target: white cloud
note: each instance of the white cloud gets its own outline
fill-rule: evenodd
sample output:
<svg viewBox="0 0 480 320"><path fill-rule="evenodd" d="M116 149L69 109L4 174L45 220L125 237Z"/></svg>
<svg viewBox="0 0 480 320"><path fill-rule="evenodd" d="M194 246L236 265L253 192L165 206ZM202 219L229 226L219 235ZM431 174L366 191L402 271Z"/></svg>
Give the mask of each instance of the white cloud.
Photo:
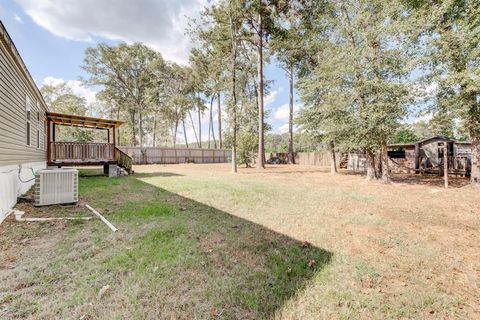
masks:
<svg viewBox="0 0 480 320"><path fill-rule="evenodd" d="M281 125L278 129L278 133L282 134L288 132L289 128L289 124L287 123L283 125Z"/></svg>
<svg viewBox="0 0 480 320"><path fill-rule="evenodd" d="M280 91L281 90L274 90L272 91L264 97L264 105L265 107L269 107L275 100Z"/></svg>
<svg viewBox="0 0 480 320"><path fill-rule="evenodd" d="M289 130L289 125L290 124L286 123L277 128L276 132L280 134L287 133ZM293 132L298 132L298 126L294 125L293 128Z"/></svg>
<svg viewBox="0 0 480 320"><path fill-rule="evenodd" d="M66 81L61 78L57 78L50 76L43 79L43 84L57 86L66 83L67 87L69 87L75 95L85 98L87 105L92 104L96 102L96 92L87 87L83 86L81 82L77 80L70 80Z"/></svg>
<svg viewBox="0 0 480 320"><path fill-rule="evenodd" d="M420 114L416 119L416 121L423 121L428 122L433 118L433 114L432 112L428 112L426 113Z"/></svg>
<svg viewBox="0 0 480 320"><path fill-rule="evenodd" d="M289 104L285 104L276 109L276 110L273 116L275 120L286 121L288 121L289 117ZM300 109L302 105L300 104L294 104L294 112L296 112Z"/></svg>
<svg viewBox="0 0 480 320"><path fill-rule="evenodd" d="M92 41L95 36L113 40L119 40L129 42L142 42L161 52L165 59L185 64L188 60L188 54L191 47L191 40L184 34L190 18L198 17L203 6L207 4L207 0L139 0L135 1L99 0L65 1L59 0L15 0L36 23L57 36L72 40L85 41Z"/></svg>
<svg viewBox="0 0 480 320"><path fill-rule="evenodd" d="M22 24L23 24L23 20L22 19L19 15L15 13L14 15L14 19L18 22Z"/></svg>
<svg viewBox="0 0 480 320"><path fill-rule="evenodd" d="M47 76L49 77L44 78L43 83L43 85L58 86L66 82L64 80L60 78L56 78L51 76Z"/></svg>
<svg viewBox="0 0 480 320"><path fill-rule="evenodd" d="M81 82L77 80L70 80L68 81L67 82L67 86L71 88L74 93L75 94L82 97L86 99L87 104L91 104L95 102L96 102L96 96L97 92L94 91L87 87L83 86Z"/></svg>
<svg viewBox="0 0 480 320"><path fill-rule="evenodd" d="M427 95L432 96L436 94L438 90L438 84L437 82L433 82L429 84L424 89Z"/></svg>

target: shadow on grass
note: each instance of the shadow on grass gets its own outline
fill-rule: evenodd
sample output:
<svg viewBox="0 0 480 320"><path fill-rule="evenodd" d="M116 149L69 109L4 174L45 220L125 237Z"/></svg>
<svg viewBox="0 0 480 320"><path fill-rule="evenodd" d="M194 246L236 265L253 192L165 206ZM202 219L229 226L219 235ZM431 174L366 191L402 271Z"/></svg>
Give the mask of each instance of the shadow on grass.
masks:
<svg viewBox="0 0 480 320"><path fill-rule="evenodd" d="M434 187L443 188L444 186L444 178L440 176L436 175L431 175L409 174L392 174L392 181L396 183L402 183L412 185L422 185ZM461 188L470 184L469 178L461 177L455 177L449 176L448 180L450 188Z"/></svg>
<svg viewBox="0 0 480 320"><path fill-rule="evenodd" d="M87 177L104 176L103 167L77 167L75 168L79 170L79 177Z"/></svg>
<svg viewBox="0 0 480 320"><path fill-rule="evenodd" d="M139 178L140 177L144 178L153 177L167 177L180 176L184 176L184 175L176 173L170 172L152 172L150 173L134 173L135 177Z"/></svg>
<svg viewBox="0 0 480 320"><path fill-rule="evenodd" d="M136 265L138 261L150 266L154 267L155 263L168 261L163 268L163 274L170 280L164 284L175 298L185 302L176 310L182 310L180 317L190 314L196 314L201 318L206 317L208 313L222 315L222 318L270 318L298 291L302 290L311 278L332 260L332 253L322 249L275 232L255 223L160 188L154 187L167 198L165 202L157 200L144 202L141 206L135 206L135 211L129 204L115 214L120 220L141 219L157 221L158 227L151 227L138 245L111 262L121 272ZM136 174L134 178L162 176L171 176L163 174ZM183 289L188 286L188 297Z"/></svg>
<svg viewBox="0 0 480 320"><path fill-rule="evenodd" d="M96 318L198 318L249 319L269 318L279 314L285 303L308 284L332 259L331 252L294 239L228 213L151 185L138 179L152 176L146 173L114 179L120 183L114 184L106 177L81 177L81 191L89 197L93 206L104 214L120 231L113 235L100 223L88 222L78 226L76 232L65 233L60 248L53 249L52 258L33 262L35 268L28 273L16 273L15 288L23 288L22 283L28 283L28 290L8 291L9 300L0 302L0 306L14 319L19 306L14 304L17 298L25 305L35 301L38 290L45 292L42 299L51 303L37 305L28 315L32 317L66 316ZM112 288L100 301L97 297L99 288L108 283ZM125 195L122 201L109 200L106 194L120 191ZM23 309L23 316L31 311ZM41 236L48 238L50 232ZM55 292L63 292L60 297ZM53 224L45 227L55 228Z"/></svg>
<svg viewBox="0 0 480 320"><path fill-rule="evenodd" d="M79 171L79 176L82 177L86 177L105 176L104 172L103 171L103 167L76 167ZM175 173L169 172L152 172L150 173L135 173L133 174L137 177L166 177L179 176L183 176L183 175Z"/></svg>

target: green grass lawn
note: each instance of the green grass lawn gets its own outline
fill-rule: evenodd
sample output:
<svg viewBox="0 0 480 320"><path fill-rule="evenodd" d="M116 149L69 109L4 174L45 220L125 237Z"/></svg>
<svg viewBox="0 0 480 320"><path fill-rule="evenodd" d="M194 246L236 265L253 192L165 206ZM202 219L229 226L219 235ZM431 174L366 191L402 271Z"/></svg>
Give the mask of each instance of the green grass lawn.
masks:
<svg viewBox="0 0 480 320"><path fill-rule="evenodd" d="M333 176L315 167L289 166L269 166L266 171L243 169L236 175L230 174L228 165L192 165L138 166L134 175L116 178L89 175L95 171L82 171L79 205L34 208L26 202L16 205L29 216L79 216L92 215L83 205L88 203L107 217L120 230L115 234L99 220L38 223L19 223L7 218L0 228L0 319L287 319L479 319L478 261L480 221L478 217L478 191L463 188L446 190L415 184L368 184L359 176L348 174ZM99 297L99 292L106 286L110 288Z"/></svg>
<svg viewBox="0 0 480 320"><path fill-rule="evenodd" d="M103 213L120 230L115 235L99 220L84 222L76 221L59 224L46 223L35 227L45 229L32 231L32 225L10 223L7 228L15 228L18 238L36 233L37 238L18 260L14 272L1 272L0 297L0 318L119 319L191 318L254 319L271 317L280 312L283 304L306 286L331 261L332 253L290 238L207 205L188 199L142 181L157 175L139 174L133 176L117 178L95 177L81 177L80 192L82 199ZM99 291L106 285L111 287L99 298ZM55 214L62 215L62 207L57 205ZM15 246L6 240L5 246Z"/></svg>

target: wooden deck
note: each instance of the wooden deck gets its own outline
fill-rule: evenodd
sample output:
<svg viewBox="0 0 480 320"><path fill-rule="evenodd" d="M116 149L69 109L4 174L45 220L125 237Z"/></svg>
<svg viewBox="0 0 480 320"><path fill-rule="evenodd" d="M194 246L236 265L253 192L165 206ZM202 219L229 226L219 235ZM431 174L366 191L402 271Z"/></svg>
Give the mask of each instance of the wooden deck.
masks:
<svg viewBox="0 0 480 320"><path fill-rule="evenodd" d="M116 164L123 168L130 173L132 172L132 158L128 155L110 143L88 143L66 142L50 142L50 151L48 155L48 165L55 166L88 166L112 164Z"/></svg>
<svg viewBox="0 0 480 320"><path fill-rule="evenodd" d="M111 143L89 143L67 142L50 142L50 151L48 159L48 164L88 165L112 163L116 163L115 150L115 145Z"/></svg>
<svg viewBox="0 0 480 320"><path fill-rule="evenodd" d="M116 164L125 169L128 173L132 173L132 158L127 154L116 148L118 128L123 124L123 121L75 115L47 112L47 163L51 166L76 166ZM95 129L106 130L107 134L107 143L56 142L56 125L88 128Z"/></svg>

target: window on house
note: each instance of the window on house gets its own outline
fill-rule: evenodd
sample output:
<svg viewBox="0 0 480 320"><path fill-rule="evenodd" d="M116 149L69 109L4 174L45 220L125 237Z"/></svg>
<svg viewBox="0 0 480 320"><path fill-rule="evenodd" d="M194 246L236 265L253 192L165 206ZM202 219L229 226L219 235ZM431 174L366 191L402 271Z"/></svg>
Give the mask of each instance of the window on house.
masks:
<svg viewBox="0 0 480 320"><path fill-rule="evenodd" d="M40 113L39 104L37 101L37 132L36 130L37 136L37 147L39 150L41 146L40 143L40 127L41 129L40 122Z"/></svg>
<svg viewBox="0 0 480 320"><path fill-rule="evenodd" d="M27 146L30 146L31 144L31 101L27 94L26 99L26 142Z"/></svg>
<svg viewBox="0 0 480 320"><path fill-rule="evenodd" d="M27 120L26 135L27 140L26 141L27 145L30 146L31 144L31 124L29 120ZM28 114L31 112L27 111ZM28 116L27 117L28 119Z"/></svg>

